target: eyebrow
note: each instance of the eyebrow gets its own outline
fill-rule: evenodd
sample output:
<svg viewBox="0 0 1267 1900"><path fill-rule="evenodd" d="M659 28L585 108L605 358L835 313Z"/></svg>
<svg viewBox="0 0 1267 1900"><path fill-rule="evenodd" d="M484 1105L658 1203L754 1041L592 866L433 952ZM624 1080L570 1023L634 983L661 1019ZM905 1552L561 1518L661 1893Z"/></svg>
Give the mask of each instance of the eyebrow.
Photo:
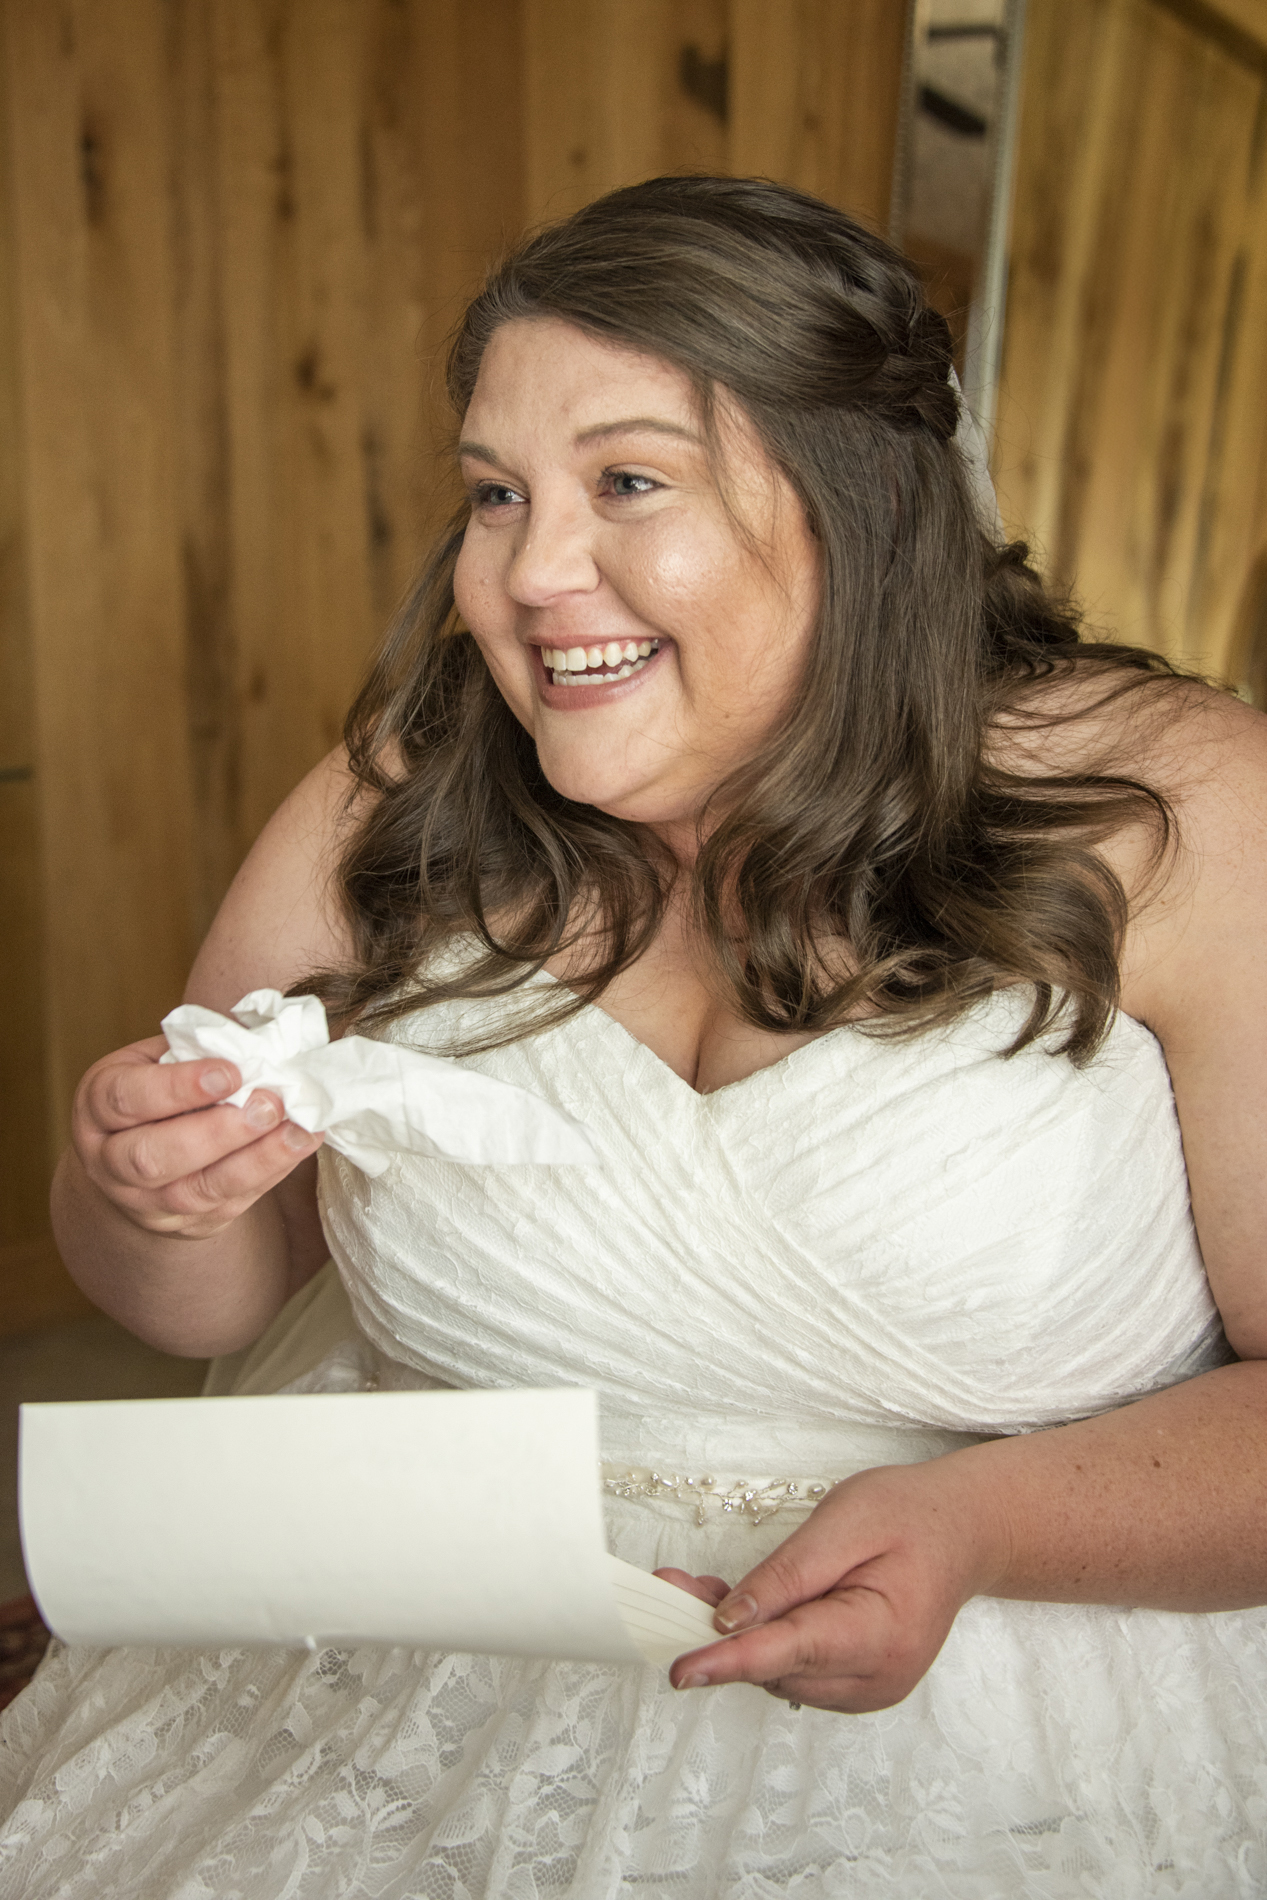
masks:
<svg viewBox="0 0 1267 1900"><path fill-rule="evenodd" d="M681 439L702 447L702 438L694 431L684 426L652 417L633 417L598 424L579 432L574 438L575 445L580 446L621 434L638 433L653 433ZM458 455L496 464L499 459L493 450L482 444L463 440L458 447Z"/></svg>
<svg viewBox="0 0 1267 1900"><path fill-rule="evenodd" d="M687 427L652 417L633 417L596 425L579 433L573 440L579 445L622 433L656 433L686 440L699 445L702 441L697 433Z"/></svg>

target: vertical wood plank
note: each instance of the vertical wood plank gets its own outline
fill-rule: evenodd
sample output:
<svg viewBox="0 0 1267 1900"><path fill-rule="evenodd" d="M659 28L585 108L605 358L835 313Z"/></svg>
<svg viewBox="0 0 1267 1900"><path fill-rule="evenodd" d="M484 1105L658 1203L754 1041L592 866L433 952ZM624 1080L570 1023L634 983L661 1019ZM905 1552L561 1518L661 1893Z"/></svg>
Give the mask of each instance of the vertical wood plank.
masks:
<svg viewBox="0 0 1267 1900"><path fill-rule="evenodd" d="M487 265L518 233L523 219L518 8L501 0L324 1L319 23L310 5L268 6L260 0L216 0L217 183L231 557L228 653L237 718L238 789L231 854L236 862L286 790L334 743L367 657L452 497L440 347Z"/></svg>
<svg viewBox="0 0 1267 1900"><path fill-rule="evenodd" d="M190 807L174 489L170 252L163 129L163 8L143 0L50 6L15 0L9 17L12 72L9 112L29 537L28 557L38 798L41 826L52 1107L63 1127L74 1079L104 1049L153 1032L158 1016L180 993L194 938L189 883Z"/></svg>
<svg viewBox="0 0 1267 1900"><path fill-rule="evenodd" d="M1197 506L1183 648L1237 685L1248 685L1255 672L1255 704L1267 708L1261 651L1255 668L1249 646L1256 635L1261 639L1267 565L1267 304L1267 86L1261 79L1252 136L1243 155L1240 211L1219 319L1218 352L1208 415L1199 419L1206 439L1205 464ZM1267 46L1267 7L1263 8L1263 44Z"/></svg>
<svg viewBox="0 0 1267 1900"><path fill-rule="evenodd" d="M220 131L214 53L213 0L184 0L167 14L167 134L170 163L173 324L176 354L174 434L192 814L191 865L196 935L204 935L242 856L241 793L242 766L235 635L232 616L233 555L229 506L231 473L227 405L222 232L217 157Z"/></svg>
<svg viewBox="0 0 1267 1900"><path fill-rule="evenodd" d="M730 68L728 0L679 0L672 10L664 50L661 114L662 146L657 168L667 173L726 173L729 168L728 121L733 99Z"/></svg>
<svg viewBox="0 0 1267 1900"><path fill-rule="evenodd" d="M530 223L565 216L604 192L661 170L663 101L673 60L668 0L641 0L636 8L609 5L608 0L525 0L524 76L527 213Z"/></svg>
<svg viewBox="0 0 1267 1900"><path fill-rule="evenodd" d="M1262 411L1267 333L1245 315L1263 308L1262 128L1266 57L1233 57L1220 37L1150 0L1036 0L1030 11L1012 263L996 462L1005 517L1016 530L1032 533L1058 581L1074 585L1106 633L1163 648L1217 672L1227 668L1238 601L1262 541Z"/></svg>
<svg viewBox="0 0 1267 1900"><path fill-rule="evenodd" d="M45 1000L39 833L34 743L26 535L27 526L16 294L16 258L9 146L0 142L0 994L7 1000L0 1050L0 1254L47 1231L46 1192L52 1137L45 1055ZM12 78L7 45L7 21L0 15L0 99L7 119Z"/></svg>
<svg viewBox="0 0 1267 1900"><path fill-rule="evenodd" d="M836 204L881 230L887 227L900 103L906 12L895 0L781 0L777 6L762 0L730 0L731 76L730 171L774 177Z"/></svg>
<svg viewBox="0 0 1267 1900"><path fill-rule="evenodd" d="M221 103L218 196L221 212L233 575L231 589L240 727L240 842L245 844L298 779L334 744L374 631L364 529L356 319L364 289L358 132L363 46L356 7L347 0L316 0L302 8L223 0L216 13L216 52Z"/></svg>
<svg viewBox="0 0 1267 1900"><path fill-rule="evenodd" d="M366 333L363 355L363 450L376 622L383 622L397 603L432 536L450 513L458 490L451 454L454 430L442 379L445 341L489 265L519 236L524 217L520 10L505 0L415 0L410 7L380 4L366 68L363 141L367 262Z"/></svg>

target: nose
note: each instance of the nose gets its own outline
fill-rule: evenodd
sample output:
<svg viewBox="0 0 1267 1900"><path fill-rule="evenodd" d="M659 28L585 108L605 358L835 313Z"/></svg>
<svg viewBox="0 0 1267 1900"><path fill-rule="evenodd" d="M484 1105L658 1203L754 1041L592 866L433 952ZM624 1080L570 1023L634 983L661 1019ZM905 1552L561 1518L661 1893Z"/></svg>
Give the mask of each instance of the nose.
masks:
<svg viewBox="0 0 1267 1900"><path fill-rule="evenodd" d="M524 607L545 607L565 595L595 592L601 581L590 540L589 525L585 517L562 501L533 496L522 533L504 581L511 597Z"/></svg>

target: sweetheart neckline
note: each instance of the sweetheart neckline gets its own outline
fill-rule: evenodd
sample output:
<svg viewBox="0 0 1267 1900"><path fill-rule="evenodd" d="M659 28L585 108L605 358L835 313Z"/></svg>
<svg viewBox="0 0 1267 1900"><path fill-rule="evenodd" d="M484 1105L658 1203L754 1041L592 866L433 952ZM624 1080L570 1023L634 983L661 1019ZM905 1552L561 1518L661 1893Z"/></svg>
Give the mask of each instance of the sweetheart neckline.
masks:
<svg viewBox="0 0 1267 1900"><path fill-rule="evenodd" d="M591 1012L598 1015L675 1085L697 1101L706 1103L739 1088L759 1077L788 1067L793 1060L824 1043L840 1038L853 1027L848 1024L842 1024L814 1036L811 1041L786 1052L772 1062L761 1065L747 1074L708 1090L699 1089L685 1079L659 1054L598 1003L583 1002L580 1014ZM539 973L555 984L563 981L545 970Z"/></svg>
<svg viewBox="0 0 1267 1900"><path fill-rule="evenodd" d="M862 1024L846 1023L827 1030L780 1057L712 1090L701 1091L688 1082L663 1058L597 1002L583 1001L574 1021L591 1013L602 1018L673 1084L698 1102L706 1103L742 1087L759 1077L787 1070L794 1060L827 1043L838 1043L845 1035L862 1033ZM976 1004L971 1004L948 1024L941 1026L943 1031L952 1030L959 1024L994 1009L1010 995L1008 991L996 990ZM1157 1039L1146 1025L1119 1008L1115 1014L1102 1048L1107 1048L1123 1024L1157 1046ZM541 978L553 985L567 987L563 979L541 968L528 979L529 983Z"/></svg>
<svg viewBox="0 0 1267 1900"><path fill-rule="evenodd" d="M685 1080L674 1068L599 1003L581 999L580 1009L552 1032L565 1030L569 1023L596 1015L637 1052L651 1073L662 1073L673 1087L698 1103L708 1103L742 1088L759 1077L788 1072L794 1062L824 1044L838 1046L847 1034L862 1035L863 1023L845 1023L825 1031L782 1056L712 1090L701 1091ZM953 1033L961 1024L986 1015L1011 999L1012 989L1000 989L969 1005L948 1023L924 1032L930 1035ZM1158 1039L1148 1026L1119 1007L1114 1015L1101 1050L1107 1050L1121 1030L1144 1039L1166 1059ZM524 988L540 983L569 988L564 979L541 967L525 979Z"/></svg>

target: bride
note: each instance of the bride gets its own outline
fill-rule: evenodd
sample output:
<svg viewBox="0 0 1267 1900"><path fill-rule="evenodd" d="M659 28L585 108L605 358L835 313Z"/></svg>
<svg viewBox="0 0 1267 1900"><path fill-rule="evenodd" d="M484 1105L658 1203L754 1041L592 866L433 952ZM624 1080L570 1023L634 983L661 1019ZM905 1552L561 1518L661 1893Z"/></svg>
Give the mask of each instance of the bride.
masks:
<svg viewBox="0 0 1267 1900"><path fill-rule="evenodd" d="M220 1060L159 1067L161 1037L112 1054L85 1077L54 1201L64 1257L97 1303L165 1351L226 1356L269 1336L253 1389L588 1384L600 1390L612 1547L715 1604L719 1640L662 1671L375 1650L318 1653L53 1650L4 1725L0 1887L11 1900L284 1900L775 1896L1251 1896L1267 1887L1267 1611L1267 1035L1267 722L1140 651L1090 642L984 517L964 453L946 331L904 260L837 211L769 183L690 177L622 190L530 240L495 272L462 321L449 364L467 501L395 626L334 754L281 807L244 865L193 970L189 998L225 1011L254 986L318 990L342 1028L410 1042L537 1091L586 1123L603 1169L479 1169L408 1156L372 1182L284 1118L274 1096L223 1106L239 1077Z"/></svg>

